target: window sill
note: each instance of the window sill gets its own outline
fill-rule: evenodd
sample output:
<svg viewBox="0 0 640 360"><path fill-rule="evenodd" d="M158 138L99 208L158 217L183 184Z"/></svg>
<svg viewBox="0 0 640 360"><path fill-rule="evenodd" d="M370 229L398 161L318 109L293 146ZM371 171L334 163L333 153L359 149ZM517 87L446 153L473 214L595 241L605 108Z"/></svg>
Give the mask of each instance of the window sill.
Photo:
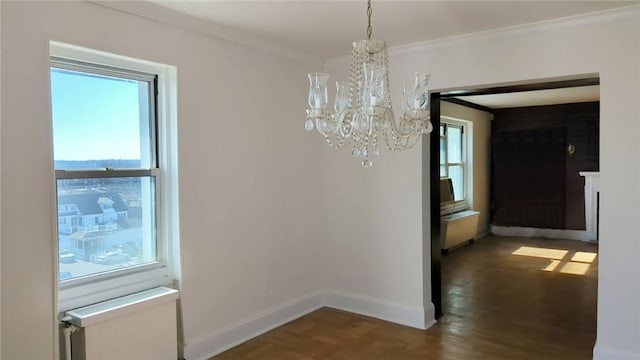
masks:
<svg viewBox="0 0 640 360"><path fill-rule="evenodd" d="M58 311L62 312L84 306L149 289L160 286L172 286L175 280L170 277L167 267L156 263L156 266L151 266L129 274L111 277L106 277L102 279L90 282L76 281L63 282L59 284L58 303Z"/></svg>
<svg viewBox="0 0 640 360"><path fill-rule="evenodd" d="M441 216L447 215L468 210L470 210L470 206L468 204L466 200L461 200L453 203L441 205Z"/></svg>

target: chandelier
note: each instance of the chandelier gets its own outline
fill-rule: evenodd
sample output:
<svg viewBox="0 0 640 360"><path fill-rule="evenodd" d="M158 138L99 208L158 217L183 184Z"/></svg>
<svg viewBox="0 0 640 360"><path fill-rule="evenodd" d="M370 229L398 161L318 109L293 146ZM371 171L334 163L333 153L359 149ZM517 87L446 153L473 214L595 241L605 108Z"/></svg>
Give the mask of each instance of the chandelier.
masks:
<svg viewBox="0 0 640 360"><path fill-rule="evenodd" d="M403 83L402 114L397 121L392 108L389 87L388 55L385 42L371 39L372 30L371 23L371 0L368 0L367 13L368 19L367 40L353 41L349 82L343 81L336 81L336 93L333 113L327 111L328 99L327 82L330 74L322 73L308 73L310 85L308 100L309 106L304 130L311 131L315 127L331 148L351 147L352 156L361 160L362 167L370 167L374 164L370 159L380 154L379 141L384 141L388 149L392 151L406 150L415 146L423 134L431 132L433 127L429 120L428 97L428 86L429 74L412 73L410 84Z"/></svg>

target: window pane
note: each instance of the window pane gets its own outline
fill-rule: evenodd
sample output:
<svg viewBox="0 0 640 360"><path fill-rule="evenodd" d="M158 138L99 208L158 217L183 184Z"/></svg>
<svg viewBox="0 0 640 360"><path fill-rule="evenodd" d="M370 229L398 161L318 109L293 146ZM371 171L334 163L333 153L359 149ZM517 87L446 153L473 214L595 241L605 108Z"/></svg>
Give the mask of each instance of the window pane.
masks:
<svg viewBox="0 0 640 360"><path fill-rule="evenodd" d="M448 143L448 163L462 163L462 128L460 127L449 126L447 139Z"/></svg>
<svg viewBox="0 0 640 360"><path fill-rule="evenodd" d="M446 166L442 165L440 167L440 177L447 177Z"/></svg>
<svg viewBox="0 0 640 360"><path fill-rule="evenodd" d="M83 179L57 179L57 194L60 279L63 280L155 261L157 258L156 243L155 181L152 176L136 177L97 178Z"/></svg>
<svg viewBox="0 0 640 360"><path fill-rule="evenodd" d="M444 136L445 134L445 126L446 125L442 124L440 126L440 136Z"/></svg>
<svg viewBox="0 0 640 360"><path fill-rule="evenodd" d="M454 192L454 201L464 200L464 180L463 165L452 165L448 167L449 174L448 175L452 181Z"/></svg>
<svg viewBox="0 0 640 360"><path fill-rule="evenodd" d="M440 140L440 164L446 164L446 139L443 137L441 137Z"/></svg>
<svg viewBox="0 0 640 360"><path fill-rule="evenodd" d="M141 168L151 168L153 163L151 137L150 91L151 83L143 81L112 77L83 72L74 71L51 67L51 87L55 169Z"/></svg>

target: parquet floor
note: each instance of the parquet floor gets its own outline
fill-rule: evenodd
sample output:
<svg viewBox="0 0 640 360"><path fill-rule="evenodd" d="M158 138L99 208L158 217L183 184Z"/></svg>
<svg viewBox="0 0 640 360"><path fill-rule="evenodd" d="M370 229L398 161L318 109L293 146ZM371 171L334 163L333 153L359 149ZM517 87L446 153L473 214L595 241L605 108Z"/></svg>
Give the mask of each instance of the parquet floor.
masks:
<svg viewBox="0 0 640 360"><path fill-rule="evenodd" d="M424 331L332 309L321 309L258 337L215 357L210 360L253 359L268 360L308 360L312 359L353 360L389 359L394 360L424 359L429 360L554 360L591 359L596 327L597 265L597 246L575 241L492 237L488 236L471 245L463 247L443 257L443 308L445 315L434 327Z"/></svg>

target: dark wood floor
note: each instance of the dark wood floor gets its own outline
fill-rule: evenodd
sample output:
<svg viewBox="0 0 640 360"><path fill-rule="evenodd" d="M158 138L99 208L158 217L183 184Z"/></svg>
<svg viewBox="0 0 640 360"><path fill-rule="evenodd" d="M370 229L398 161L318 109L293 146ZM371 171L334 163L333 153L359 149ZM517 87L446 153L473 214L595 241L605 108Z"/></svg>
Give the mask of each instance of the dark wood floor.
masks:
<svg viewBox="0 0 640 360"><path fill-rule="evenodd" d="M490 237L451 252L443 258L444 317L433 328L423 331L362 316L326 308L314 312L245 343L213 358L212 360L247 359L282 360L322 359L349 360L393 359L488 360L552 360L591 359L596 326L597 266L597 246L576 241Z"/></svg>

